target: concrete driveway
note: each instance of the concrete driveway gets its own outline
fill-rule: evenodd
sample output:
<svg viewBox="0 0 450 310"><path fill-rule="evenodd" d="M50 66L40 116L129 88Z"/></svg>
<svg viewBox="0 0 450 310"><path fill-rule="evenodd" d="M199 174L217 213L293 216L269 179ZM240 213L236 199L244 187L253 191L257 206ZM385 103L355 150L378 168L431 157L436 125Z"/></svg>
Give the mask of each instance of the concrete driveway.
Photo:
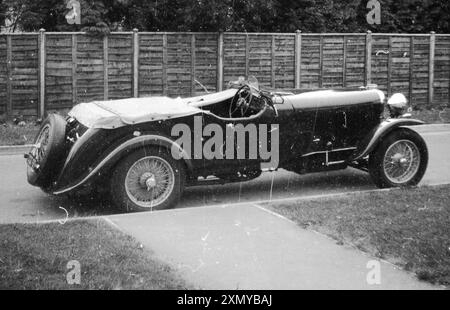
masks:
<svg viewBox="0 0 450 310"><path fill-rule="evenodd" d="M206 289L232 290L237 289L359 289L436 289L437 287L416 280L414 276L399 269L388 263L380 261L352 248L338 245L328 238L308 230L303 229L294 223L275 215L256 205L248 205L181 209L141 214L107 216L107 219L126 233L134 236L147 248L151 249L159 259L174 267L187 281ZM379 282L370 281L374 268L372 264L379 264Z"/></svg>

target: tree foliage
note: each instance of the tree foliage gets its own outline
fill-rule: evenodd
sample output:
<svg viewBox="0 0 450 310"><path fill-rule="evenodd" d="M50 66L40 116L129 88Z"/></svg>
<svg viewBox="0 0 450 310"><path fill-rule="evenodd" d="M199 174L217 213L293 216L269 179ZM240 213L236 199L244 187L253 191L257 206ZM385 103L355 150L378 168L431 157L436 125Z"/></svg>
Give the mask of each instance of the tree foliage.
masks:
<svg viewBox="0 0 450 310"><path fill-rule="evenodd" d="M5 18L11 22L11 31L35 31L41 28L51 31L88 31L94 33L106 33L110 31L138 29L142 31L236 31L259 32L293 32L298 29L304 32L362 32L369 30L376 32L425 32L434 31L442 33L450 33L450 2L446 0L378 0L381 4L381 25L369 25L366 20L366 14L370 11L366 7L368 0L218 0L80 0L82 21L81 25L69 25L65 19L67 0L0 0L0 23L3 23Z"/></svg>

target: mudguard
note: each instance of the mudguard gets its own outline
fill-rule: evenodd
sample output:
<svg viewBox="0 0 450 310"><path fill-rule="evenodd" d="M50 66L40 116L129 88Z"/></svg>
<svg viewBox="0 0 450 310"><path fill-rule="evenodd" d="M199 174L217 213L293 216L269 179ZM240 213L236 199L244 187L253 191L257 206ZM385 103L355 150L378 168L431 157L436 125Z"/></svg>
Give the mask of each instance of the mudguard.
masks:
<svg viewBox="0 0 450 310"><path fill-rule="evenodd" d="M381 140L387 135L394 130L400 127L407 126L421 125L425 124L424 122L419 120L413 119L405 119L400 118L396 119L389 119L380 123L380 125L372 130L362 141L358 146L355 152L350 161L356 161L361 159L370 154L376 147Z"/></svg>
<svg viewBox="0 0 450 310"><path fill-rule="evenodd" d="M107 154L104 154L97 164L89 169L83 176L74 182L62 188L54 190L53 194L57 195L67 193L80 187L100 175L105 174L121 159L135 150L147 146L161 146L166 147L170 152L173 148L179 153L179 158L184 160L188 171L192 171L193 167L192 161L185 151L174 141L164 136L155 134L146 134L144 135L132 138L120 144Z"/></svg>

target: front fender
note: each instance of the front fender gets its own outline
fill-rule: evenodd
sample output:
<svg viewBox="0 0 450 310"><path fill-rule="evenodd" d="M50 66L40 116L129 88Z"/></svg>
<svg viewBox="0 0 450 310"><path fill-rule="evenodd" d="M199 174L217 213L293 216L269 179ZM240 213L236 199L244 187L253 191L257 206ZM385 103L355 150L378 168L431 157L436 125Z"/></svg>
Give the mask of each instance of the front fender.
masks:
<svg viewBox="0 0 450 310"><path fill-rule="evenodd" d="M374 150L380 141L384 137L397 128L404 126L421 125L425 124L424 122L419 120L413 119L405 119L399 118L397 119L389 119L383 122L377 127L372 130L362 141L357 148L355 152L350 161L354 161L359 160L368 155Z"/></svg>
<svg viewBox="0 0 450 310"><path fill-rule="evenodd" d="M76 181L60 189L53 191L53 194L57 195L67 193L80 187L93 179L97 176L104 175L121 159L135 150L147 146L159 146L166 147L170 152L173 146L179 153L179 158L183 159L186 164L188 171L193 171L193 165L191 160L187 153L175 142L169 138L161 135L151 134L144 135L132 138L120 144L107 154L103 154L95 167L91 167L83 176Z"/></svg>

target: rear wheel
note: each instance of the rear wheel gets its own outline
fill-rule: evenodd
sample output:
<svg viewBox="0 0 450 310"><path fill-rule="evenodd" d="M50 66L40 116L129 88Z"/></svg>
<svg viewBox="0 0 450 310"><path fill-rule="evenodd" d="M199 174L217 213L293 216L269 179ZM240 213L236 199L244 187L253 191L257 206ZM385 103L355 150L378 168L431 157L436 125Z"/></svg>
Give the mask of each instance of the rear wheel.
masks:
<svg viewBox="0 0 450 310"><path fill-rule="evenodd" d="M29 152L27 159L27 177L30 184L43 188L44 190L50 187L52 182L59 172L61 164L64 159L65 149L65 139L66 121L62 116L55 114L50 114L42 124L41 128L35 139L34 145Z"/></svg>
<svg viewBox="0 0 450 310"><path fill-rule="evenodd" d="M179 200L184 188L185 174L183 163L174 159L166 149L158 148L145 148L136 151L121 161L113 172L111 184L111 192L112 202L119 208L127 212L132 211L146 211L166 209L175 206Z"/></svg>
<svg viewBox="0 0 450 310"><path fill-rule="evenodd" d="M422 137L414 131L406 129L399 129L389 134L369 157L369 171L373 181L379 188L412 186L417 185L421 180L427 167L428 161L428 153L426 144Z"/></svg>

